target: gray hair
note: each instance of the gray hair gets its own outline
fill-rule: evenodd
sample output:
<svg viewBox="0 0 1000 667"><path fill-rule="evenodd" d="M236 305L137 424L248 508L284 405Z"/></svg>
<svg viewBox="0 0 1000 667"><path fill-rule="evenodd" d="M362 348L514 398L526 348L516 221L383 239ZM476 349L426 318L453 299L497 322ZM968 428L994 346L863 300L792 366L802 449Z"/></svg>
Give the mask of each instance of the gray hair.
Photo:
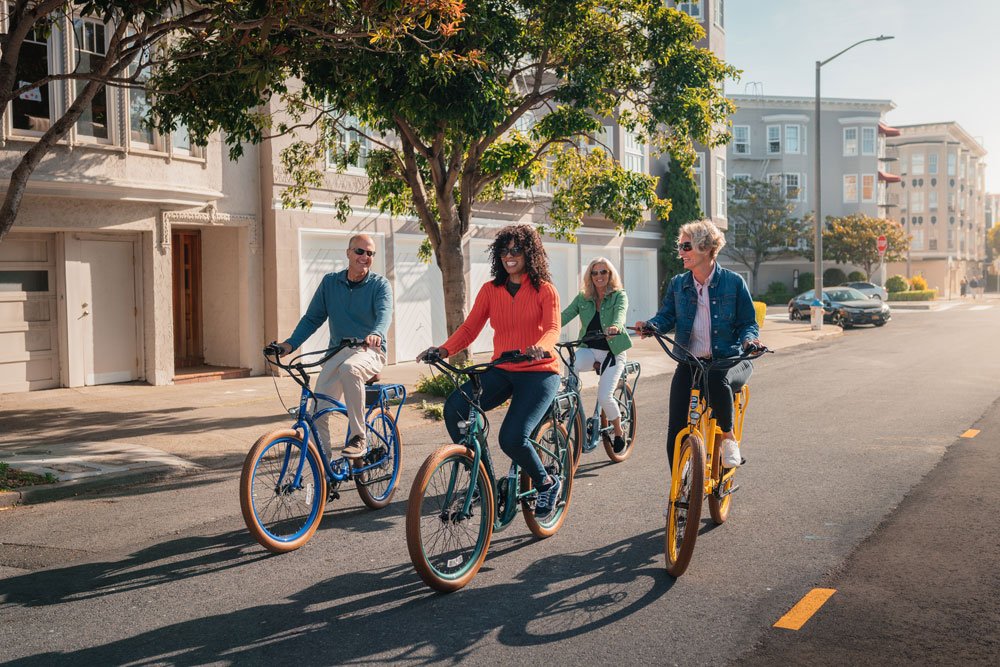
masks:
<svg viewBox="0 0 1000 667"><path fill-rule="evenodd" d="M726 243L725 236L710 219L703 219L685 224L679 228L678 239L686 234L697 249L709 251L710 257L715 259Z"/></svg>

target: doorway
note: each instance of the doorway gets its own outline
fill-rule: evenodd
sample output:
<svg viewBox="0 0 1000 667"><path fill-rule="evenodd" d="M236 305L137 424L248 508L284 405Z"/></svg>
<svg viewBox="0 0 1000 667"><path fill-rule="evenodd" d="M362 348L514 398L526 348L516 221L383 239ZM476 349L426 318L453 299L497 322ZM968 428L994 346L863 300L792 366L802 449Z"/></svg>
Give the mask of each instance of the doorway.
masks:
<svg viewBox="0 0 1000 667"><path fill-rule="evenodd" d="M74 293L79 295L79 312L73 312L81 327L84 377L84 384L91 385L131 381L138 378L139 356L137 337L137 308L135 290L135 247L131 239L94 239L80 239L81 272Z"/></svg>
<svg viewBox="0 0 1000 667"><path fill-rule="evenodd" d="M199 230L177 230L171 232L174 347L175 369L204 365L203 339L202 294L201 236Z"/></svg>

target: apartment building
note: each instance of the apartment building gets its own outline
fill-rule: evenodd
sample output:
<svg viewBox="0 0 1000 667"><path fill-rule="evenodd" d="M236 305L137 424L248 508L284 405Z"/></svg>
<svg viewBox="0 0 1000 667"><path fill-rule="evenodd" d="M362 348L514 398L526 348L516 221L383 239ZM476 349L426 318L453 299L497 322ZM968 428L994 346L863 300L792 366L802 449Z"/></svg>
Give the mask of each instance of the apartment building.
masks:
<svg viewBox="0 0 1000 667"><path fill-rule="evenodd" d="M705 216L710 219L721 229L727 229L727 150L725 146L711 148L700 144L695 144L696 157L693 167L694 178L697 184L700 195L700 207ZM698 43L698 47L710 49L719 59L725 59L725 0L700 0L695 2L672 2L673 6L698 21L705 32L705 37ZM650 174L661 177L667 172L669 165L669 156L659 156L652 161Z"/></svg>
<svg viewBox="0 0 1000 667"><path fill-rule="evenodd" d="M907 261L889 265L888 271L909 276L922 275L931 287L946 295L957 293L962 277L982 276L986 257L986 235L985 148L955 121L898 126L899 134L887 140L887 153L897 159L900 180L889 185L889 197L898 202L900 220L912 239Z"/></svg>
<svg viewBox="0 0 1000 667"><path fill-rule="evenodd" d="M822 214L824 218L860 213L868 216L896 218L886 187L898 178L886 150L886 140L897 132L885 123L884 115L896 106L890 100L823 98L821 102ZM802 217L815 211L815 97L730 95L738 108L731 118L733 139L727 148L730 177L772 181L780 185L789 201L794 203L794 216ZM783 282L792 291L797 290L797 275L813 271L813 262L791 249L760 266L758 285L750 287L755 293L762 292L773 282ZM723 262L750 280L749 272L742 265L727 262L724 255ZM807 248L807 239L802 238L796 248ZM857 267L839 266L846 274ZM825 269L834 265L830 262L825 262Z"/></svg>

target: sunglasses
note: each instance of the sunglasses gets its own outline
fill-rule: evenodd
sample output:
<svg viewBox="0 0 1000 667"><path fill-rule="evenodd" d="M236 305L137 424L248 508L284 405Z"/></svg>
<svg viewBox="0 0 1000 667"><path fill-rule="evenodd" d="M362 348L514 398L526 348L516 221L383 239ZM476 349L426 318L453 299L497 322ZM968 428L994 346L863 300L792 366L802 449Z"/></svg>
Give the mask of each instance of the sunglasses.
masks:
<svg viewBox="0 0 1000 667"><path fill-rule="evenodd" d="M677 243L677 251L683 251L688 252L693 250L693 245L691 241L687 241Z"/></svg>
<svg viewBox="0 0 1000 667"><path fill-rule="evenodd" d="M606 269L601 269L599 270L592 270L590 273L591 276L600 276L607 275L610 271Z"/></svg>
<svg viewBox="0 0 1000 667"><path fill-rule="evenodd" d="M506 248L501 248L499 251L499 256L503 257L508 255L514 257L520 257L523 253L523 249L519 246L513 246Z"/></svg>
<svg viewBox="0 0 1000 667"><path fill-rule="evenodd" d="M358 247L351 250L356 255L360 256L362 255L366 255L370 258L375 256L376 252L374 251L367 250L363 248Z"/></svg>

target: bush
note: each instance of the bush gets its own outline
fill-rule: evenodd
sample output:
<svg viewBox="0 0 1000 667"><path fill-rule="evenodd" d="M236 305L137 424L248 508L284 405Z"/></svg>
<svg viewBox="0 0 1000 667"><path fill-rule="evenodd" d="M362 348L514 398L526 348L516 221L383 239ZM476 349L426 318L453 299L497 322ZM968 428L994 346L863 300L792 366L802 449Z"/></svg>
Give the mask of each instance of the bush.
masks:
<svg viewBox="0 0 1000 667"><path fill-rule="evenodd" d="M825 270L823 274L823 282L824 286L833 286L842 284L847 282L847 276L842 270L836 267L832 267Z"/></svg>
<svg viewBox="0 0 1000 667"><path fill-rule="evenodd" d="M810 272L804 272L799 275L797 291L802 292L814 289L815 283L814 274Z"/></svg>
<svg viewBox="0 0 1000 667"><path fill-rule="evenodd" d="M850 272L847 276L847 281L852 282L856 282L867 281L868 278L863 272L855 270Z"/></svg>
<svg viewBox="0 0 1000 667"><path fill-rule="evenodd" d="M763 302L764 305L782 305L787 303L792 297L784 283L780 282L772 282L765 293L758 296L758 302Z"/></svg>
<svg viewBox="0 0 1000 667"><path fill-rule="evenodd" d="M931 289L926 290L913 290L897 292L889 292L888 297L889 301L931 301L936 299L937 290Z"/></svg>
<svg viewBox="0 0 1000 667"><path fill-rule="evenodd" d="M922 275L918 274L911 279L910 284L910 289L916 291L926 291L928 287L926 280Z"/></svg>
<svg viewBox="0 0 1000 667"><path fill-rule="evenodd" d="M901 275L893 275L886 280L885 288L890 293L906 292L909 288L909 285L905 277Z"/></svg>
<svg viewBox="0 0 1000 667"><path fill-rule="evenodd" d="M444 404L439 403L433 404L423 400L420 407L425 417L437 421L443 420L443 416Z"/></svg>
<svg viewBox="0 0 1000 667"><path fill-rule="evenodd" d="M454 391L455 387L449 377L442 373L430 376L422 375L415 385L416 392L439 397L447 397Z"/></svg>

